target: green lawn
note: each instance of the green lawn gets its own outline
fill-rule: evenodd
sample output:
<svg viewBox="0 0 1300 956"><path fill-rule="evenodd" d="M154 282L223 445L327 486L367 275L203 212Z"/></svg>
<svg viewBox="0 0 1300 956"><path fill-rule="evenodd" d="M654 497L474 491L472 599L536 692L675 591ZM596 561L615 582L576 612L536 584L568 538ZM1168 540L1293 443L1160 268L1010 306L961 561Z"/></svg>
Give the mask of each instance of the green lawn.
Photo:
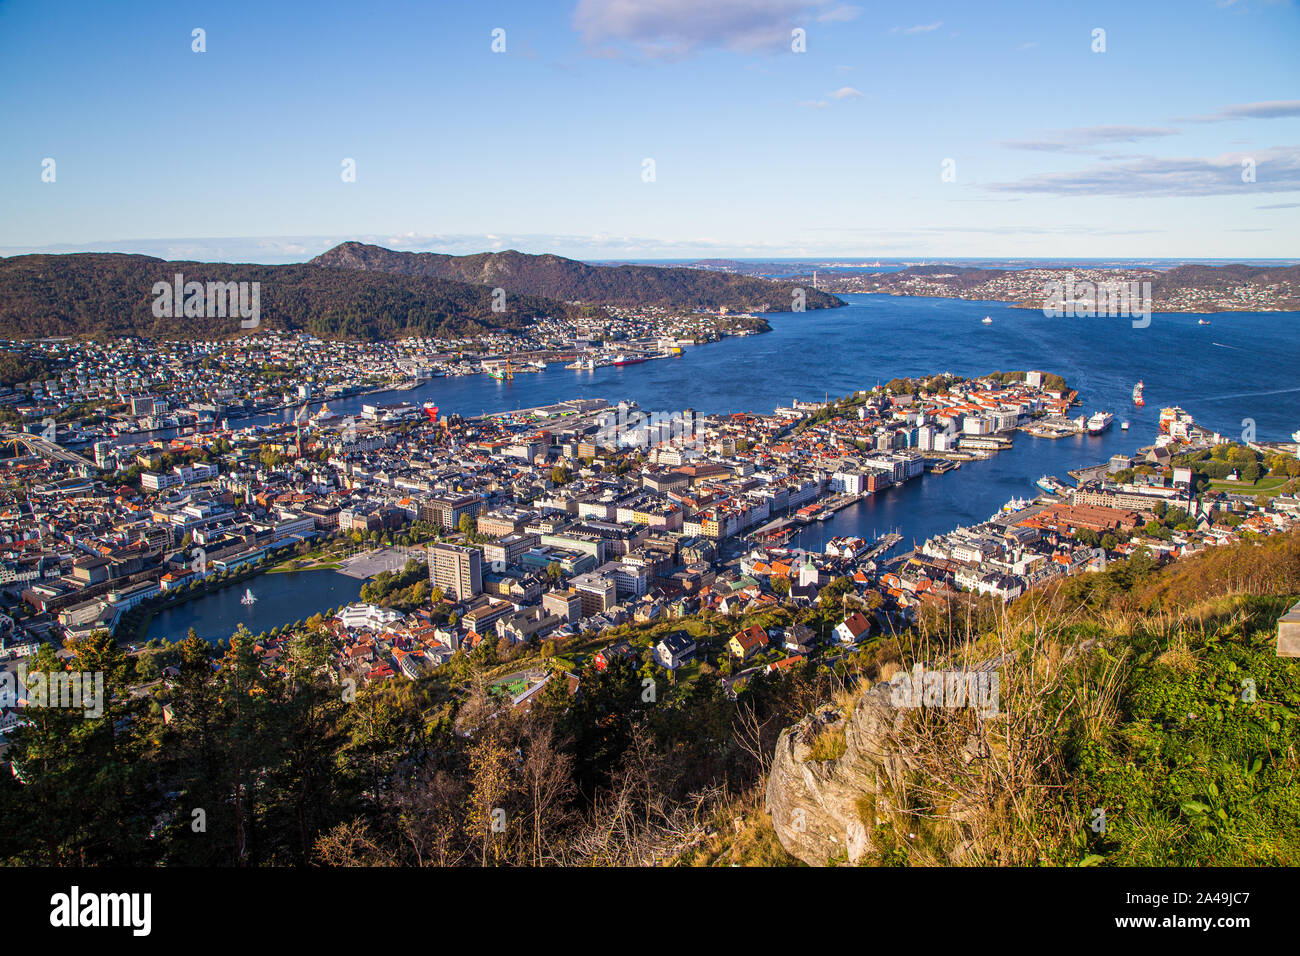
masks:
<svg viewBox="0 0 1300 956"><path fill-rule="evenodd" d="M1261 479L1255 483L1244 481L1230 481L1219 479L1211 481L1209 487L1215 491L1227 493L1255 495L1264 495L1270 498L1282 492L1282 487L1295 480L1286 477L1270 476Z"/></svg>
<svg viewBox="0 0 1300 956"><path fill-rule="evenodd" d="M281 573L299 571L328 570L340 570L342 565L338 563L325 563L305 565L301 567L292 567L294 560L303 560L301 559L292 559L271 569L266 573Z"/></svg>

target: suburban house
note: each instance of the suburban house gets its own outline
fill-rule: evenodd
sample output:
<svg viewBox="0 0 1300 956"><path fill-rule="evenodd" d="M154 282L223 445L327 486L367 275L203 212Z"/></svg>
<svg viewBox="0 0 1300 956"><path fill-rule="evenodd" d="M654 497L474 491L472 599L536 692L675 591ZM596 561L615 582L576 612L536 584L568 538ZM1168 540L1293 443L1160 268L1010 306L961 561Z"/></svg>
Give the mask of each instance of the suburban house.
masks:
<svg viewBox="0 0 1300 956"><path fill-rule="evenodd" d="M666 669L675 670L693 660L697 647L695 640L685 631L675 631L666 635L656 644L654 649L656 660Z"/></svg>
<svg viewBox="0 0 1300 956"><path fill-rule="evenodd" d="M733 635L727 644L728 653L745 661L768 646L768 637L765 631L757 625L752 625Z"/></svg>
<svg viewBox="0 0 1300 956"><path fill-rule="evenodd" d="M856 611L850 615L835 628L835 634L841 643L852 644L859 642L869 633L871 626L869 620L862 614Z"/></svg>
<svg viewBox="0 0 1300 956"><path fill-rule="evenodd" d="M812 629L802 624L795 624L785 629L783 641L784 649L793 654L809 654L814 650L817 642L817 635Z"/></svg>
<svg viewBox="0 0 1300 956"><path fill-rule="evenodd" d="M602 671L606 670L610 663L617 658L623 657L635 662L637 656L635 651L627 640L621 640L595 653L593 660L597 670Z"/></svg>

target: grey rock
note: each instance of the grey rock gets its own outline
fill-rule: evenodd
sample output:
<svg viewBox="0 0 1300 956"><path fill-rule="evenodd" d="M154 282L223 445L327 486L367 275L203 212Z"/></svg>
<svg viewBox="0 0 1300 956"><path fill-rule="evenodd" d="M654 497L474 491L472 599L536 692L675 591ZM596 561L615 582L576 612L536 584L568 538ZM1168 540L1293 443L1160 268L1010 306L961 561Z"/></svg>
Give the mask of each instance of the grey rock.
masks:
<svg viewBox="0 0 1300 956"><path fill-rule="evenodd" d="M809 865L827 865L833 861L858 862L871 848L871 834L878 818L890 813L890 792L900 792L910 762L891 742L907 714L890 703L890 684L880 682L859 698L848 716L828 704L780 733L767 787L766 805L780 842L787 851ZM846 750L841 757L822 761L808 759L814 738L827 726L843 728Z"/></svg>

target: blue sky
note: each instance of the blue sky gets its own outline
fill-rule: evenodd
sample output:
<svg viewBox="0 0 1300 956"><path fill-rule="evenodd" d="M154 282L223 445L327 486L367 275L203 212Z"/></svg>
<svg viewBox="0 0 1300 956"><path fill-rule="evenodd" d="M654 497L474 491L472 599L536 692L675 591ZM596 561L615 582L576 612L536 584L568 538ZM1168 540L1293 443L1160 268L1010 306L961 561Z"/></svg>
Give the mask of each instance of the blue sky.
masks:
<svg viewBox="0 0 1300 956"><path fill-rule="evenodd" d="M509 248L593 258L708 256L859 256L1300 257L1300 8L1283 0L1168 0L1161 2L842 3L837 0L569 0L565 2L61 3L0 0L0 252L107 250L241 261L297 261L347 238L453 253ZM192 29L206 30L206 53L192 52ZM806 31L806 53L790 49L795 28ZM342 162L355 159L356 182L342 182ZM505 30L505 53L490 49L495 28ZM41 181L46 158L54 159L55 182ZM1097 28L1105 30L1105 52L1092 51ZM1254 182L1242 182L1243 161L1254 163ZM643 180L644 160L654 160L654 182Z"/></svg>

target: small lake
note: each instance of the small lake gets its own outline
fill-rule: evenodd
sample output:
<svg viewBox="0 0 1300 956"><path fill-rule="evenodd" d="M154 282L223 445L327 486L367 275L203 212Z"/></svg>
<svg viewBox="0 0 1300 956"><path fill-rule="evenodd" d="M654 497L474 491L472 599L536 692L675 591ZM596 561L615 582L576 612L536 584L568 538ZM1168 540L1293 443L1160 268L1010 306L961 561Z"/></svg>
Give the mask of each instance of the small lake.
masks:
<svg viewBox="0 0 1300 956"><path fill-rule="evenodd" d="M331 570L265 573L157 613L151 621L145 639L182 640L192 626L198 636L210 642L229 638L241 623L255 634L311 617L315 613L357 601L364 581ZM251 606L240 603L249 588L257 599Z"/></svg>

